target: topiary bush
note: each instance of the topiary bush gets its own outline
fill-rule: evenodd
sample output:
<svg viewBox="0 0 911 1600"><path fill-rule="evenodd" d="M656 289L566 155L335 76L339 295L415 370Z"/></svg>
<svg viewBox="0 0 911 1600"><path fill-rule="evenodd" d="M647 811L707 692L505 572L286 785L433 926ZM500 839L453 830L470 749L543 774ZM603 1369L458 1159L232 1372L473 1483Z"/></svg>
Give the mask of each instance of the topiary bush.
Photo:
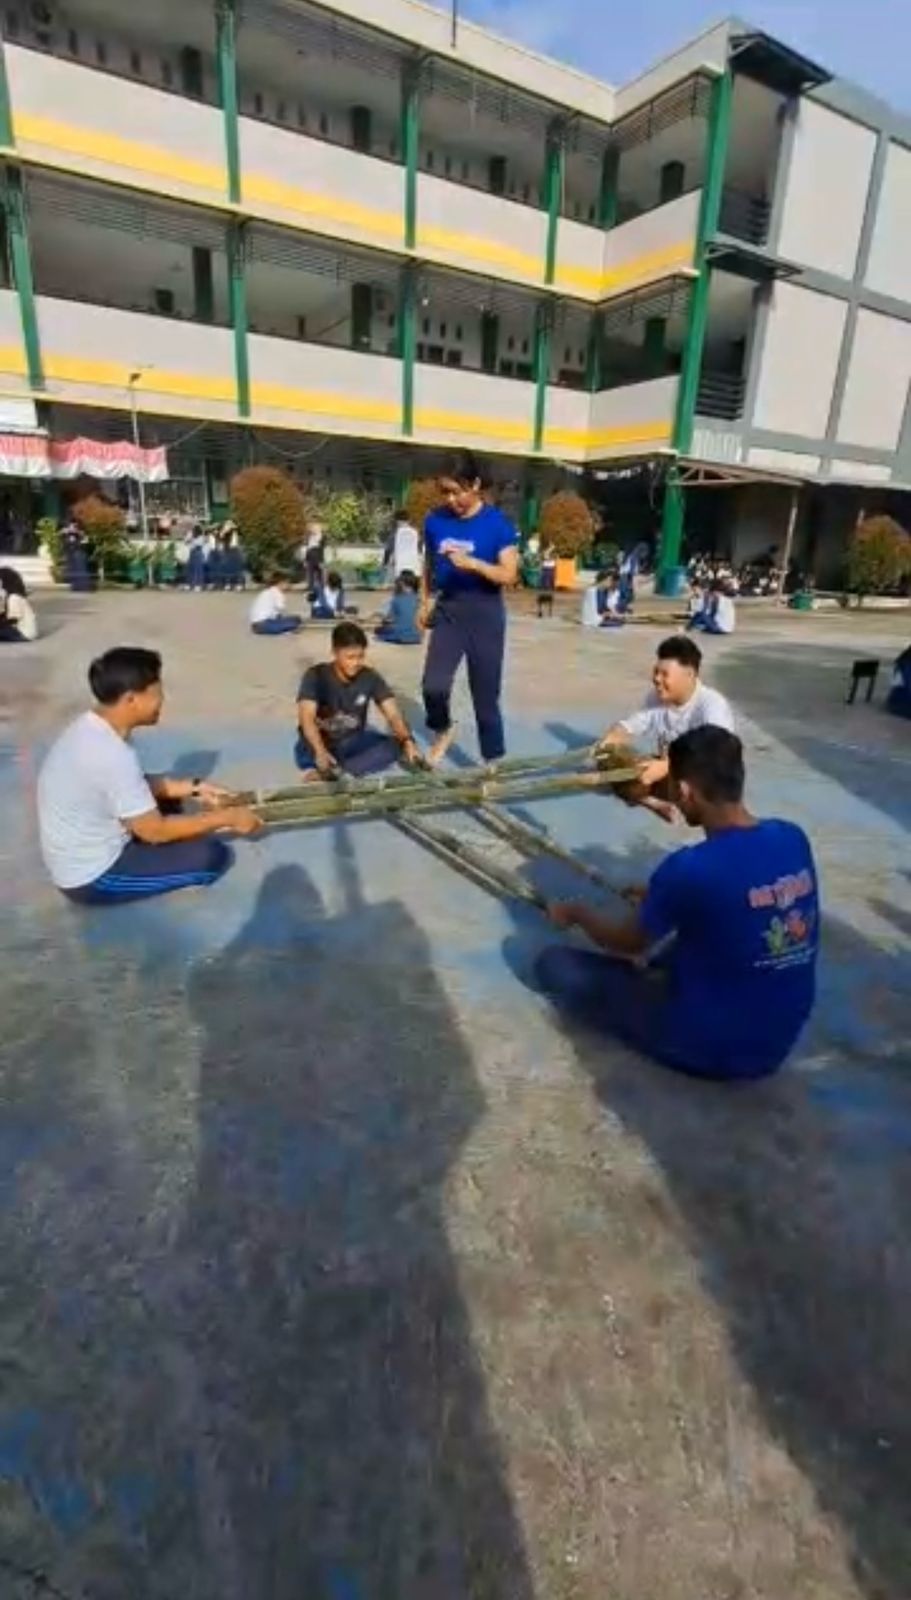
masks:
<svg viewBox="0 0 911 1600"><path fill-rule="evenodd" d="M229 485L231 519L235 523L249 569L255 578L262 579L277 571L290 573L295 560L296 552L304 537L307 520L305 502L295 483L281 469L265 466L252 466L242 470L233 477Z"/></svg>
<svg viewBox="0 0 911 1600"><path fill-rule="evenodd" d="M72 515L87 539L90 563L96 570L100 582L113 574L123 563L125 552L125 518L123 509L93 492L76 501L72 508Z"/></svg>
<svg viewBox="0 0 911 1600"><path fill-rule="evenodd" d="M426 518L433 511L439 508L442 502L437 479L431 477L413 481L409 486L404 499L404 509L412 526L423 536Z"/></svg>
<svg viewBox="0 0 911 1600"><path fill-rule="evenodd" d="M579 495L572 491L558 491L546 499L542 506L538 529L538 533L542 550L549 546L553 547L558 557L565 559L576 559L590 548L595 534L595 519L587 502Z"/></svg>
<svg viewBox="0 0 911 1600"><path fill-rule="evenodd" d="M889 515L876 515L860 521L853 534L847 561L847 589L862 601L865 595L882 593L898 588L903 579L911 575L911 539L906 531Z"/></svg>

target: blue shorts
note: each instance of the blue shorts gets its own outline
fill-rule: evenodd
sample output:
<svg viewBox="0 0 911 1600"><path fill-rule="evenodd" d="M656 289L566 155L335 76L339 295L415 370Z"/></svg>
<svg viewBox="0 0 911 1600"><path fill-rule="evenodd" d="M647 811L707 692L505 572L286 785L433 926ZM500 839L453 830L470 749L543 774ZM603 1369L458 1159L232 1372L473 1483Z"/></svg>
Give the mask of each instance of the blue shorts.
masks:
<svg viewBox="0 0 911 1600"><path fill-rule="evenodd" d="M131 840L113 865L92 883L63 891L69 899L81 904L109 904L153 897L185 888L210 886L226 872L233 859L229 846L215 835L155 846Z"/></svg>
<svg viewBox="0 0 911 1600"><path fill-rule="evenodd" d="M398 762L400 753L399 746L393 738L371 729L365 729L334 748L331 752L344 771L354 776L363 776L380 772ZM294 746L294 757L297 767L303 771L315 770L316 763L309 746L300 735Z"/></svg>
<svg viewBox="0 0 911 1600"><path fill-rule="evenodd" d="M716 1065L707 1067L693 1041L681 1036L680 1027L672 1018L666 975L659 969L640 969L622 960L565 945L545 947L535 963L535 983L567 1016L621 1041L661 1065L693 1077L728 1081L762 1077L777 1069L779 1060L745 1071L725 1070Z"/></svg>

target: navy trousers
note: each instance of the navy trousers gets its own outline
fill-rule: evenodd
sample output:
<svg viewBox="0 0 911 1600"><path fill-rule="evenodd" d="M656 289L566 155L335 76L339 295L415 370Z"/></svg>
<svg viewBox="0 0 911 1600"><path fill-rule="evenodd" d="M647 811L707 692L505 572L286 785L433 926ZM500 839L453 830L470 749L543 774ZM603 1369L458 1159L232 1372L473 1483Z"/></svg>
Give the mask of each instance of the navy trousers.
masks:
<svg viewBox="0 0 911 1600"><path fill-rule="evenodd" d="M147 898L168 893L184 888L210 886L226 872L232 861L232 854L227 844L216 836L209 836L155 846L131 840L111 868L93 883L64 891L71 900L87 904L109 904Z"/></svg>
<svg viewBox="0 0 911 1600"><path fill-rule="evenodd" d="M303 625L302 617L288 613L252 624L251 629L254 634L261 636L275 636L298 631Z"/></svg>
<svg viewBox="0 0 911 1600"><path fill-rule="evenodd" d="M332 748L332 753L345 773L354 776L365 776L381 772L399 761L400 751L397 742L391 737L383 734L376 730L367 728ZM294 748L294 758L299 769L305 771L314 770L316 764L312 753L303 736L299 735Z"/></svg>
<svg viewBox="0 0 911 1600"><path fill-rule="evenodd" d="M427 726L433 733L443 733L451 727L450 703L454 679L462 660L466 660L469 686L473 705L481 754L485 761L497 760L506 753L500 702L505 641L506 612L500 593L469 593L440 599L436 606L425 665L422 686Z"/></svg>

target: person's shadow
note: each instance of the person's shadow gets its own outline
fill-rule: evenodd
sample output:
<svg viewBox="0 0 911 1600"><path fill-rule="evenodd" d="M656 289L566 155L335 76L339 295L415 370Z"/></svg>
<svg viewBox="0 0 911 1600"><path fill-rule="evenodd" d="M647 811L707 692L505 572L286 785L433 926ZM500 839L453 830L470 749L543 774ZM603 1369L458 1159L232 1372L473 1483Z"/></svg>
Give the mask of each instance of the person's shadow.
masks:
<svg viewBox="0 0 911 1600"><path fill-rule="evenodd" d="M365 904L343 829L336 845L344 903L337 917L328 916L306 873L294 864L268 874L248 924L225 951L191 979L191 1009L201 1032L198 1183L177 1252L191 1307L196 1475L212 1488L207 1555L218 1600L405 1600L531 1600L532 1587L497 1448L446 1229L443 1186L484 1106L471 1061L432 965L424 935L401 903Z"/></svg>

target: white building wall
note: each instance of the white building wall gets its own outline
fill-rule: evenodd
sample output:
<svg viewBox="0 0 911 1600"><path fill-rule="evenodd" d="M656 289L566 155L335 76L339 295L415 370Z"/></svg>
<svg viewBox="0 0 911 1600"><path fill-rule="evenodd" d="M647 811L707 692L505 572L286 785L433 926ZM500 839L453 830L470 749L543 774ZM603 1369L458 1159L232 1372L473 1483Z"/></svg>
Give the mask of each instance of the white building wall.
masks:
<svg viewBox="0 0 911 1600"><path fill-rule="evenodd" d="M876 142L876 133L804 96L800 101L788 175L778 252L783 257L848 279L854 274Z"/></svg>
<svg viewBox="0 0 911 1600"><path fill-rule="evenodd" d="M296 428L318 428L380 437L398 434L401 416L401 365L396 359L252 334L249 339L251 404L255 418Z"/></svg>
<svg viewBox="0 0 911 1600"><path fill-rule="evenodd" d="M670 446L678 384L677 376L670 376L601 392L592 397L589 451L595 457L666 448Z"/></svg>
<svg viewBox="0 0 911 1600"><path fill-rule="evenodd" d="M418 181L417 222L417 248L420 255L432 260L458 264L470 270L515 280L540 283L544 276L547 224L546 214L538 209L465 187L422 173Z"/></svg>
<svg viewBox="0 0 911 1600"><path fill-rule="evenodd" d="M387 248L401 248L403 241L404 174L401 166L267 124L241 117L240 132L243 199L255 214L289 225Z"/></svg>
<svg viewBox="0 0 911 1600"><path fill-rule="evenodd" d="M892 451L898 443L911 383L911 323L861 308L858 313L845 390L837 427L837 438L840 443Z"/></svg>
<svg viewBox="0 0 911 1600"><path fill-rule="evenodd" d="M534 385L462 370L420 365L415 368L415 430L417 438L431 438L493 450L526 452L531 446L533 431Z"/></svg>
<svg viewBox="0 0 911 1600"><path fill-rule="evenodd" d="M888 149L865 279L866 287L873 291L911 302L911 150L893 142Z"/></svg>
<svg viewBox="0 0 911 1600"><path fill-rule="evenodd" d="M844 301L779 281L774 286L752 421L754 427L815 438L825 435L847 311Z"/></svg>

